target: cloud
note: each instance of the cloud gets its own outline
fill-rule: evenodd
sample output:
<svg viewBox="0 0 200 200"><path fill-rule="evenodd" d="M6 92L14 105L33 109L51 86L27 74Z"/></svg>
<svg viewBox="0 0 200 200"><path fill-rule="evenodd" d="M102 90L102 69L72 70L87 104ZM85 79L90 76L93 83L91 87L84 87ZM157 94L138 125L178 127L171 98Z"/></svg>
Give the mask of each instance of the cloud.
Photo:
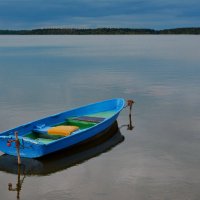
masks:
<svg viewBox="0 0 200 200"><path fill-rule="evenodd" d="M197 0L185 1L176 0L172 1L160 0L154 0L150 1L144 0L138 1L140 0L98 0L94 1L90 0L71 0L67 1L61 0L37 0L33 1L29 0L20 0L16 1L12 0L4 0L0 2L0 28L36 28L42 26L81 26L82 24L87 27L109 26L128 27L134 27L135 24L140 27L155 28L166 26L166 27L175 26L193 26L198 25L198 21L200 20L200 15L199 10L200 4ZM173 25L173 21L176 21L175 25Z"/></svg>

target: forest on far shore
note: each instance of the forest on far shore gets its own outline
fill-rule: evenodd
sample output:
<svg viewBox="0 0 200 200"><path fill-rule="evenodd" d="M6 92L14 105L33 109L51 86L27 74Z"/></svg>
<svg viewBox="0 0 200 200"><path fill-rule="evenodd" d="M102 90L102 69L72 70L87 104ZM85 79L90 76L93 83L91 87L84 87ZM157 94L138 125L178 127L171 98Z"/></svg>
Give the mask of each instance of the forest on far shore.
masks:
<svg viewBox="0 0 200 200"><path fill-rule="evenodd" d="M45 28L43 29L23 30L0 30L0 35L138 35L149 34L153 35L166 34L191 34L196 35L200 34L200 28L184 28L164 29L160 30L150 29L145 29L125 28L98 28L90 29L84 28L86 29L78 28Z"/></svg>

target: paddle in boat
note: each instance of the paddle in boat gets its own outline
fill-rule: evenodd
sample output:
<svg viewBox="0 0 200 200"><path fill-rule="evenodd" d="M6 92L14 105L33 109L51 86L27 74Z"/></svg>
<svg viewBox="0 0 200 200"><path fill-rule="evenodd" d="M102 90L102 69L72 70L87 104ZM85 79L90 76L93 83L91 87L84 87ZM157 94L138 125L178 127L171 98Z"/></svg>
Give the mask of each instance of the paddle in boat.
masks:
<svg viewBox="0 0 200 200"><path fill-rule="evenodd" d="M10 155L25 157L30 158L38 158L57 151L67 148L71 147L87 140L95 136L99 133L103 131L114 123L118 116L120 112L125 106L126 103L124 99L118 98L90 104L85 106L70 110L60 113L32 122L20 126L4 132L0 134L0 151Z"/></svg>

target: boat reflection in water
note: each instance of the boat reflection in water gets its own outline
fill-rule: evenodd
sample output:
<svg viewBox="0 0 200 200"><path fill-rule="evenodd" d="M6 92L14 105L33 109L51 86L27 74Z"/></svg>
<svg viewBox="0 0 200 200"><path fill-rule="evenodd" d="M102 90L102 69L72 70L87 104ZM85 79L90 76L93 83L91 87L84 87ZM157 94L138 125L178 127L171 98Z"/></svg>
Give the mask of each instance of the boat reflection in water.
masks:
<svg viewBox="0 0 200 200"><path fill-rule="evenodd" d="M117 122L113 122L115 123L107 129L96 136L85 142L65 150L59 151L58 153L54 153L39 159L21 158L21 162L20 171L18 168L17 160L15 156L5 155L0 156L0 170L8 173L17 174L21 173L27 176L36 175L41 176L48 175L55 172L63 170L72 166L76 165L96 156L100 155L100 154L110 150L113 147L120 143L124 140L124 136L122 136L119 130Z"/></svg>

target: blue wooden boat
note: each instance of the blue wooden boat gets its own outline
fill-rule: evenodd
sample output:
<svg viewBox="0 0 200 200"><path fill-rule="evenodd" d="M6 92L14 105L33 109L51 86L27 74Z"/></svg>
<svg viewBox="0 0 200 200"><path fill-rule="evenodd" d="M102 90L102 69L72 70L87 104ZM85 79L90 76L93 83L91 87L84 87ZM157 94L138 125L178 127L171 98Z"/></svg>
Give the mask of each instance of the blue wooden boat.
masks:
<svg viewBox="0 0 200 200"><path fill-rule="evenodd" d="M91 104L81 107L60 113L51 116L32 122L26 124L4 132L0 134L0 151L1 151L7 154L17 156L16 146L15 139L15 133L18 133L20 156L30 158L38 158L51 153L67 148L71 147L85 141L103 131L114 123L118 116L120 112L125 106L125 99L117 98Z"/></svg>

